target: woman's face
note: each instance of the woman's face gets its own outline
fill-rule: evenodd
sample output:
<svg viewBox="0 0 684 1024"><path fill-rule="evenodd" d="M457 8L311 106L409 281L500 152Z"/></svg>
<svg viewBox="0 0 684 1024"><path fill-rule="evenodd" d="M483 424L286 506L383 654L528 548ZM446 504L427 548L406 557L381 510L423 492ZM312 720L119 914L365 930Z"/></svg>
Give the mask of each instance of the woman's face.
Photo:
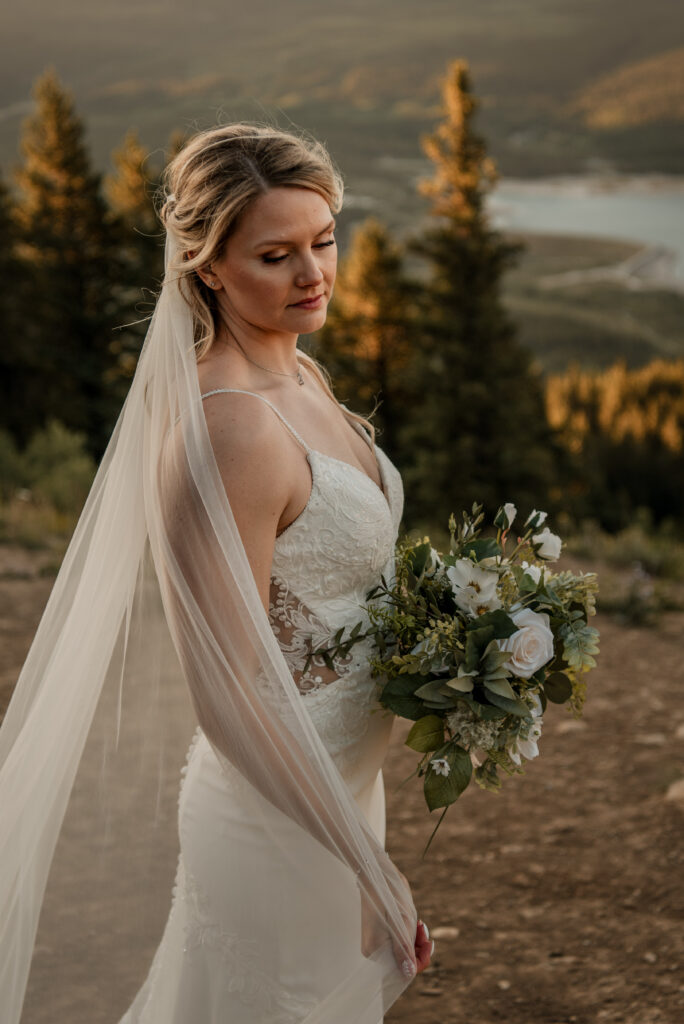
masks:
<svg viewBox="0 0 684 1024"><path fill-rule="evenodd" d="M324 324L336 274L337 256L334 234L335 222L325 198L313 190L296 187L277 187L256 198L241 217L221 256L202 277L206 282L219 282L214 288L221 311L229 327L246 330L255 329L271 334L299 335L317 330Z"/></svg>

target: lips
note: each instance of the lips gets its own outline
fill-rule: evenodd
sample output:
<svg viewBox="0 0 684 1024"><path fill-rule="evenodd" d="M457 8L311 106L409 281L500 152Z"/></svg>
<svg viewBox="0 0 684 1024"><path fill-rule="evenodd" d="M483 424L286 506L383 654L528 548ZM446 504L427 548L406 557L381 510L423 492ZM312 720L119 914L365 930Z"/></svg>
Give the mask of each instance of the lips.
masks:
<svg viewBox="0 0 684 1024"><path fill-rule="evenodd" d="M318 295L301 301L291 305L295 308L310 309L314 309L319 307L324 297L323 292Z"/></svg>

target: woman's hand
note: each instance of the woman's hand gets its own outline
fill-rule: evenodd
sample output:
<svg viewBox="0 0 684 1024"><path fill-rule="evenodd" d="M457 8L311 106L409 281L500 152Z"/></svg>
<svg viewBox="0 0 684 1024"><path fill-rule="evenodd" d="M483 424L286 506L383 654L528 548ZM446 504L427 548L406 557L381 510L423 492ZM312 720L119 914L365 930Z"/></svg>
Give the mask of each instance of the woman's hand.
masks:
<svg viewBox="0 0 684 1024"><path fill-rule="evenodd" d="M411 978L429 966L435 942L429 940L428 928L419 920L417 926L413 949L403 947L392 938L393 951L399 968L406 977ZM386 941L389 929L386 923L380 919L377 908L370 897L361 889L362 931L362 954L369 956ZM406 877L397 868L397 872L407 889L407 899L406 906L413 908L410 885ZM406 925L410 920L406 916Z"/></svg>
<svg viewBox="0 0 684 1024"><path fill-rule="evenodd" d="M415 944L415 952L417 968L417 974L426 969L430 964L432 955L434 951L434 940L429 940L429 932L425 923L419 920L417 926Z"/></svg>

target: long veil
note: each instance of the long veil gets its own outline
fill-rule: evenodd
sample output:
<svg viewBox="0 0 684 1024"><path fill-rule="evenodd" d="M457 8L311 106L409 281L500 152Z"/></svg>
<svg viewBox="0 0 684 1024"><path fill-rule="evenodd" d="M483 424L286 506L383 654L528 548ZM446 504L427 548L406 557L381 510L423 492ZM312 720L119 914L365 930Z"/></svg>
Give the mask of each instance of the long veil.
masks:
<svg viewBox="0 0 684 1024"><path fill-rule="evenodd" d="M165 278L133 382L47 604L0 731L0 1002L3 1024L18 1024L24 1007L31 1020L118 1021L147 972L166 917L178 847L176 822L179 770L192 733L199 722L225 771L236 774L253 795L253 809L267 827L275 808L302 831L297 851L326 851L354 880L365 920L355 967L303 1019L308 1024L345 1020L373 1024L411 982L399 967L404 956L412 960L417 916L406 885L362 813L316 731L267 619L215 460L200 399L190 307L184 296L184 278L174 270L177 250L173 233L167 232ZM306 935L290 937L306 946Z"/></svg>

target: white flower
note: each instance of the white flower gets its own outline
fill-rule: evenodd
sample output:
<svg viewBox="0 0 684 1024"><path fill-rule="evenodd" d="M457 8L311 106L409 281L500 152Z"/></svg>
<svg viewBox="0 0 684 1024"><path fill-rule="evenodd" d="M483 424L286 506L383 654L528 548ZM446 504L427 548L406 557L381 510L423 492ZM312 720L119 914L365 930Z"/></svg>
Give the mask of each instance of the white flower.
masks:
<svg viewBox="0 0 684 1024"><path fill-rule="evenodd" d="M446 573L451 583L455 602L460 609L474 615L502 607L497 592L498 573L482 569L467 558L461 558L452 566L447 567Z"/></svg>
<svg viewBox="0 0 684 1024"><path fill-rule="evenodd" d="M486 750L494 746L500 730L500 721L485 721L478 718L473 711L460 701L456 709L446 715L447 722L455 739L467 750L478 748Z"/></svg>
<svg viewBox="0 0 684 1024"><path fill-rule="evenodd" d="M547 517L547 513L545 511L541 511L534 509L527 518L524 525L526 526L534 521L535 521L535 527L543 525Z"/></svg>
<svg viewBox="0 0 684 1024"><path fill-rule="evenodd" d="M494 525L505 531L511 527L517 513L517 508L513 503L507 502L500 507L494 519Z"/></svg>
<svg viewBox="0 0 684 1024"><path fill-rule="evenodd" d="M431 571L435 571L441 567L442 563L437 550L431 545L430 552L426 567L426 570Z"/></svg>
<svg viewBox="0 0 684 1024"><path fill-rule="evenodd" d="M450 766L448 762L445 758L437 758L432 760L429 762L436 774L448 776L450 772Z"/></svg>
<svg viewBox="0 0 684 1024"><path fill-rule="evenodd" d="M542 568L534 564L531 564L526 561L522 561L521 566L524 570L524 574L531 578L535 584L540 583Z"/></svg>
<svg viewBox="0 0 684 1024"><path fill-rule="evenodd" d="M508 665L513 673L520 678L529 678L539 669L554 657L553 634L549 626L549 616L545 613L540 613L524 608L510 615L518 630L506 639L497 641L500 650L510 652Z"/></svg>
<svg viewBox="0 0 684 1024"><path fill-rule="evenodd" d="M538 742L541 735L543 722L541 700L536 693L530 697L536 704L531 710L533 721L529 723L522 723L521 732L507 748L508 754L517 766L521 764L520 754L529 760L539 755Z"/></svg>
<svg viewBox="0 0 684 1024"><path fill-rule="evenodd" d="M532 536L532 543L539 546L537 553L541 558L551 561L557 560L561 552L562 542L560 537L554 534L547 527L539 533Z"/></svg>

